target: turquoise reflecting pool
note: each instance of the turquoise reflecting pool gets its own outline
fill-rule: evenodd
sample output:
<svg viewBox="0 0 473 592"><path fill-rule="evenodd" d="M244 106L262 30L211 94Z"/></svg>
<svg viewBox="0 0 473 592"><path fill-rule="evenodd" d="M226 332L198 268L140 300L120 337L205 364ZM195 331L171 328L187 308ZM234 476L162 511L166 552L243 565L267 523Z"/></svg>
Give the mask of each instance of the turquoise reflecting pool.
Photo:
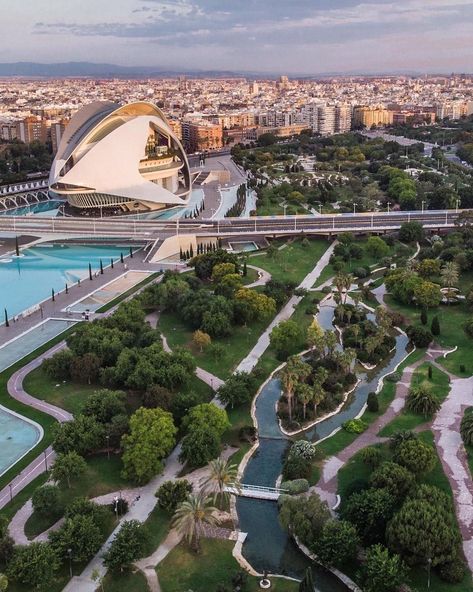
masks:
<svg viewBox="0 0 473 592"><path fill-rule="evenodd" d="M18 417L0 406L0 476L12 465L25 455L42 438L42 433L36 425Z"/></svg>
<svg viewBox="0 0 473 592"><path fill-rule="evenodd" d="M0 213L3 216L18 216L37 215L54 217L57 216L59 209L65 202L60 200L52 200L23 206L6 211Z"/></svg>
<svg viewBox="0 0 473 592"><path fill-rule="evenodd" d="M89 262L94 272L99 270L101 258L104 266L109 265L111 257L116 261L120 259L120 253L128 255L128 247L111 246L39 245L21 251L20 257L12 256L0 257L0 311L6 308L10 317L17 314L50 297L52 289L57 293L65 288L66 282L69 286L88 277Z"/></svg>

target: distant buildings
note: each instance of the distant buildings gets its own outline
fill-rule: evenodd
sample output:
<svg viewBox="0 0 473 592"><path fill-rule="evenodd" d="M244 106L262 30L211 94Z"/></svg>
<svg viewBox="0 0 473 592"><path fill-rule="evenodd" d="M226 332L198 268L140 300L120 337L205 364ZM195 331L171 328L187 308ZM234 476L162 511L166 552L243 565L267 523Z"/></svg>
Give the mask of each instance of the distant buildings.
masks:
<svg viewBox="0 0 473 592"><path fill-rule="evenodd" d="M222 148L223 144L223 129L221 124L216 123L212 123L203 119L198 120L182 121L182 140L188 152L195 152Z"/></svg>

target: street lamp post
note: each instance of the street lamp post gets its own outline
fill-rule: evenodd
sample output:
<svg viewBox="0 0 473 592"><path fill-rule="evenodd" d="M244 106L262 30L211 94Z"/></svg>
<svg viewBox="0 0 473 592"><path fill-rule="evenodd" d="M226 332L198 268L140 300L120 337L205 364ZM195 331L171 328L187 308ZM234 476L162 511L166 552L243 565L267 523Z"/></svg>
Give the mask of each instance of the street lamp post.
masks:
<svg viewBox="0 0 473 592"><path fill-rule="evenodd" d="M427 588L430 589L431 575L431 568L432 560L429 556L428 561L428 577Z"/></svg>
<svg viewBox="0 0 473 592"><path fill-rule="evenodd" d="M426 202L424 201L426 200L422 200L422 213L424 213L424 206Z"/></svg>
<svg viewBox="0 0 473 592"><path fill-rule="evenodd" d="M286 214L287 204L283 204L284 216L284 218L286 218Z"/></svg>
<svg viewBox="0 0 473 592"><path fill-rule="evenodd" d="M45 468L46 471L48 471L47 456L47 452L45 449L43 452L44 456Z"/></svg>
<svg viewBox="0 0 473 592"><path fill-rule="evenodd" d="M387 212L389 215L390 211L390 208L391 202L388 201L387 204Z"/></svg>
<svg viewBox="0 0 473 592"><path fill-rule="evenodd" d="M354 202L353 205L353 213L355 216L356 212L356 209L357 203Z"/></svg>
<svg viewBox="0 0 473 592"><path fill-rule="evenodd" d="M11 483L9 483L10 497L10 501L12 501L13 497L12 491L13 487Z"/></svg>
<svg viewBox="0 0 473 592"><path fill-rule="evenodd" d="M119 499L116 495L114 499L115 507L115 511L116 517L117 523L119 519L118 516L118 505Z"/></svg>
<svg viewBox="0 0 473 592"><path fill-rule="evenodd" d="M456 202L456 206L455 210L457 214L458 212L460 201L460 199L457 199Z"/></svg>
<svg viewBox="0 0 473 592"><path fill-rule="evenodd" d="M70 548L68 548L67 551L69 559L69 566L70 578L74 577L73 576L72 569L72 549Z"/></svg>
<svg viewBox="0 0 473 592"><path fill-rule="evenodd" d="M319 214L322 215L322 204L319 204Z"/></svg>

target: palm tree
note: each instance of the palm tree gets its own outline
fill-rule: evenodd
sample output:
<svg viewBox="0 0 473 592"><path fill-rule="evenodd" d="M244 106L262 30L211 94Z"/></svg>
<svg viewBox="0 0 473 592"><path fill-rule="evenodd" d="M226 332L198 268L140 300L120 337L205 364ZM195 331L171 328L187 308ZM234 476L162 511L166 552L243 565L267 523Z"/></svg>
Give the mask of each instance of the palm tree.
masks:
<svg viewBox="0 0 473 592"><path fill-rule="evenodd" d="M217 503L217 500L220 496L221 504L221 508L223 508L224 503L229 499L230 495L228 491L226 491L226 487L231 487L236 488L239 493L241 489L240 482L238 476L238 468L236 464L230 464L228 460L218 458L209 462L209 476L204 482L204 487L214 495L214 503Z"/></svg>
<svg viewBox="0 0 473 592"><path fill-rule="evenodd" d="M289 420L292 421L292 406L296 382L305 380L309 375L311 371L311 367L307 363L303 362L301 358L297 356L291 356L281 373L281 379L288 403L288 408Z"/></svg>
<svg viewBox="0 0 473 592"><path fill-rule="evenodd" d="M334 284L340 296L340 302L345 305L348 294L349 289L353 282L353 276L344 272L338 272L334 279Z"/></svg>
<svg viewBox="0 0 473 592"><path fill-rule="evenodd" d="M314 417L316 416L317 412L317 408L320 403L324 400L325 396L325 391L322 386L322 383L317 382L312 386L311 395L311 401L313 405Z"/></svg>
<svg viewBox="0 0 473 592"><path fill-rule="evenodd" d="M306 420L306 410L307 404L311 401L312 395L312 389L308 384L304 383L299 383L296 388L296 395L298 400L302 403L303 409L303 419Z"/></svg>
<svg viewBox="0 0 473 592"><path fill-rule="evenodd" d="M332 355L335 350L338 340L336 335L334 331L331 331L327 330L324 335L325 341L325 346L327 349L329 355Z"/></svg>
<svg viewBox="0 0 473 592"><path fill-rule="evenodd" d="M354 338L355 338L355 343L358 348L359 345L359 338L361 333L361 329L359 325L358 324L354 324L351 328L352 333Z"/></svg>
<svg viewBox="0 0 473 592"><path fill-rule="evenodd" d="M426 418L434 414L440 407L440 403L427 386L421 384L421 385L411 387L406 400L406 408L415 413L424 415Z"/></svg>
<svg viewBox="0 0 473 592"><path fill-rule="evenodd" d="M181 534L185 537L196 552L200 552L200 539L204 524L214 525L218 524L219 520L214 514L218 509L211 505L212 501L210 497L206 496L204 490L196 494L190 494L188 498L179 505L173 517L172 524L178 531Z"/></svg>
<svg viewBox="0 0 473 592"><path fill-rule="evenodd" d="M457 285L459 280L459 267L455 262L451 261L444 264L440 274L441 276L443 286L447 287L450 294L451 288ZM449 294L447 294L447 303L448 301Z"/></svg>

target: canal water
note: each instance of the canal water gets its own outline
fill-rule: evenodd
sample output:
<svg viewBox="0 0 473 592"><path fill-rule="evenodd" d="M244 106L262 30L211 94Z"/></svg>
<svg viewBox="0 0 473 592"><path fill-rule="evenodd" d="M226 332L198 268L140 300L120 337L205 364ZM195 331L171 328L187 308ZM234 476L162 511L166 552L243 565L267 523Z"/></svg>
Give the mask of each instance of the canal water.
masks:
<svg viewBox="0 0 473 592"><path fill-rule="evenodd" d="M302 578L306 567L312 564L315 586L321 592L343 592L347 588L334 576L320 567L313 564L299 549L279 524L277 502L272 502L239 497L236 503L240 529L249 534L243 546L243 555L256 570ZM282 469L284 454L291 441L280 431L276 410L276 405L281 393L281 384L279 378L271 378L263 388L256 401L255 408L259 437L259 446L249 461L241 480L246 484L274 487ZM380 379L394 370L405 357L408 338L402 334L396 336L396 347L389 359L371 371L357 373L360 379L359 384L339 413L322 421L304 433L309 440L316 441L329 435L347 420L355 417L359 414L366 402L368 393L377 389ZM321 305L317 320L324 329L333 329L334 306L329 302Z"/></svg>

